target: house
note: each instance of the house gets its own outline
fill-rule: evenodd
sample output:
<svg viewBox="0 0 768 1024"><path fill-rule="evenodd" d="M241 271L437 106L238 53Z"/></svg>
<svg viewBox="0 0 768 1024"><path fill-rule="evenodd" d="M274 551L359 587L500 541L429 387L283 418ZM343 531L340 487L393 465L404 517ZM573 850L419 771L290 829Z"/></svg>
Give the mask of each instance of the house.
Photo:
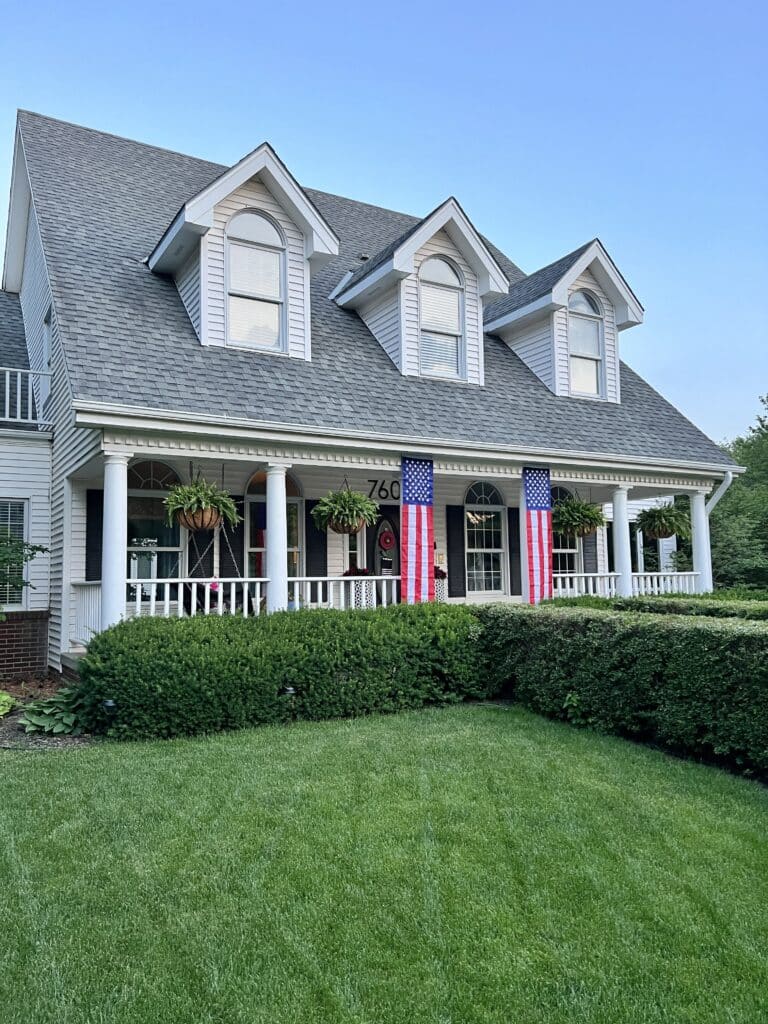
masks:
<svg viewBox="0 0 768 1024"><path fill-rule="evenodd" d="M303 187L266 142L230 168L27 112L18 113L0 313L6 392L0 454L0 517L31 538L49 539L50 557L31 563L36 588L3 597L13 610L48 612L48 661L55 670L66 666L94 633L127 615L269 610L297 604L344 606L397 600L401 458L418 455L434 465L434 562L447 571L444 600L528 599L526 515L520 515L523 467L546 468L555 497L571 492L611 508L611 528L577 543L554 537L553 574L557 593L711 589L706 498L738 471L727 455L619 359L619 335L643 322L643 306L597 238L528 276L476 229L458 201L450 197L421 219ZM631 508L679 493L692 498L694 573L642 573L630 541ZM165 525L163 503L168 487L197 473L226 487L243 507L241 527L208 535ZM318 497L346 482L381 502L378 525L356 536L319 532L309 514ZM371 580L343 576L349 566L368 566Z"/></svg>

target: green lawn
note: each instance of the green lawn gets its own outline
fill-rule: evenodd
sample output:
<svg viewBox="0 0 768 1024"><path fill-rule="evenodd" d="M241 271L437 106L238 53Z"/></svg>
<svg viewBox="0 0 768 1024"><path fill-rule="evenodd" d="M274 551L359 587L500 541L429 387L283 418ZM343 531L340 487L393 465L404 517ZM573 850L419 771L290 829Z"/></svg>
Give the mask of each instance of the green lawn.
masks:
<svg viewBox="0 0 768 1024"><path fill-rule="evenodd" d="M468 706L363 720L267 728L206 739L2 754L3 806L0 818L0 1017L4 1024L200 1024L365 1022L369 1024L555 1024L559 1022L753 1024L768 1019L768 792L758 785L614 739L602 738L505 708Z"/></svg>

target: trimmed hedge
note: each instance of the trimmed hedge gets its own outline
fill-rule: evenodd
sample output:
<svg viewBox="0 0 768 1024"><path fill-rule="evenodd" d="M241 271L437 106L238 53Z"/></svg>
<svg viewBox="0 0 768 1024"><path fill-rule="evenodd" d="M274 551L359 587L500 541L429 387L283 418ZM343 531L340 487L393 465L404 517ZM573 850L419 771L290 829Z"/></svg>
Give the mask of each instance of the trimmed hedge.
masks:
<svg viewBox="0 0 768 1024"><path fill-rule="evenodd" d="M559 598L552 602L557 607L583 607L606 610L663 614L702 616L716 618L734 618L759 621L768 621L768 602L735 600L736 599L720 600L709 595L698 598L690 596L669 595L623 598L602 598L594 596L587 596L576 598Z"/></svg>
<svg viewBox="0 0 768 1024"><path fill-rule="evenodd" d="M745 770L764 773L768 768L768 628L763 623L678 616L638 615L578 608L496 606L476 610L484 626L483 645L514 698L535 712L581 725L662 745L673 750Z"/></svg>
<svg viewBox="0 0 768 1024"><path fill-rule="evenodd" d="M466 606L422 605L363 611L295 611L248 619L238 616L167 619L141 618L123 623L93 638L79 671L84 702L82 722L87 730L122 738L172 737L284 721L292 717L312 720L400 710L488 696L494 687L485 669L478 620ZM102 707L105 700L115 701L112 714ZM295 689L293 698L283 694L286 686Z"/></svg>

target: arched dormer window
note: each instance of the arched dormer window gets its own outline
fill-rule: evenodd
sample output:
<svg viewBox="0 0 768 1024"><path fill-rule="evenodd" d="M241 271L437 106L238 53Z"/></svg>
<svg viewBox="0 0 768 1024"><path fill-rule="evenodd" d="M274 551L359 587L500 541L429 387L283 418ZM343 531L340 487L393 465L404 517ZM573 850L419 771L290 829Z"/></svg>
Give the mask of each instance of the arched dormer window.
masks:
<svg viewBox="0 0 768 1024"><path fill-rule="evenodd" d="M226 231L228 304L227 311L227 342L235 346L273 352L285 351L285 244L281 231L271 219L260 212L244 211L231 217Z"/></svg>
<svg viewBox="0 0 768 1024"><path fill-rule="evenodd" d="M424 375L456 379L464 376L463 336L464 304L464 292L463 283L456 269L445 259L431 256L422 263L419 272L420 316L420 337L419 350L420 372Z"/></svg>
<svg viewBox="0 0 768 1024"><path fill-rule="evenodd" d="M505 592L506 534L507 510L502 496L496 487L488 483L480 481L470 486L465 495L465 541L466 563L466 588L468 593L501 594Z"/></svg>
<svg viewBox="0 0 768 1024"><path fill-rule="evenodd" d="M568 305L569 313L569 323L568 327L570 388L572 394L599 397L603 392L603 335L602 312L596 299L588 291L580 290L571 294Z"/></svg>

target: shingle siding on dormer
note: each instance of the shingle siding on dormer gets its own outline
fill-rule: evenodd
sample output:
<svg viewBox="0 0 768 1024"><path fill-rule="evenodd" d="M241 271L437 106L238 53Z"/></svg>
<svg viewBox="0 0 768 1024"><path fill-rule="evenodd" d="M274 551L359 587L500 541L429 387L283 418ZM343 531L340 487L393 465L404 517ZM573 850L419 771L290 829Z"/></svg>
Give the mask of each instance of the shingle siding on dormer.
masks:
<svg viewBox="0 0 768 1024"><path fill-rule="evenodd" d="M286 280L285 284L287 339L287 354L296 358L309 359L311 354L309 268L305 255L303 234L283 210L269 191L258 178L254 178L238 189L215 207L213 225L202 239L201 246L203 308L201 338L204 344L222 346L226 344L226 295L225 241L227 224L234 214L246 209L262 210L274 219L282 230L286 243Z"/></svg>
<svg viewBox="0 0 768 1024"><path fill-rule="evenodd" d="M484 361L481 329L482 321L482 306L479 293L477 276L446 232L441 230L420 249L414 260L415 273L404 280L402 290L403 295L404 365L402 372L408 375L419 375L419 294L418 271L423 261L430 256L444 256L454 262L461 272L464 282L466 378L469 383L484 384Z"/></svg>

